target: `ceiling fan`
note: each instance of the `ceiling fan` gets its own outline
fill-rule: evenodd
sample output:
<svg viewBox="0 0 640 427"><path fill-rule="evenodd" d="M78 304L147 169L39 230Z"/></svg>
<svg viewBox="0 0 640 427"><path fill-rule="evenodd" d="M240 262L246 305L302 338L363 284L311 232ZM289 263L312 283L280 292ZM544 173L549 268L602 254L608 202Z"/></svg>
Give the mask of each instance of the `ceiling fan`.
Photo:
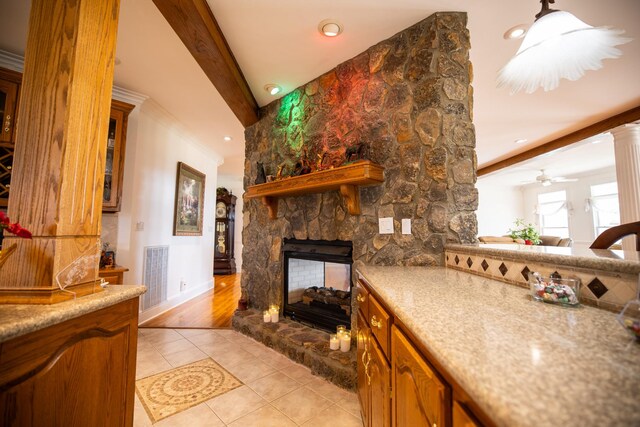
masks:
<svg viewBox="0 0 640 427"><path fill-rule="evenodd" d="M576 179L567 178L560 176L553 177L545 173L545 169L540 169L541 174L536 177L535 180L528 181L524 181L523 184L526 184L539 182L543 186L549 186L554 183L565 182L574 182L579 180Z"/></svg>

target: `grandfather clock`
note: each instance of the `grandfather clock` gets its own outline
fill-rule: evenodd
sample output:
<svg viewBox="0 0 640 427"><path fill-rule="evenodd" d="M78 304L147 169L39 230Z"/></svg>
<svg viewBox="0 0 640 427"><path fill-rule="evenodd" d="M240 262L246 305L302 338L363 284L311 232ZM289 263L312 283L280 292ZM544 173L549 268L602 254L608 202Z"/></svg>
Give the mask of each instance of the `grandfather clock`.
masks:
<svg viewBox="0 0 640 427"><path fill-rule="evenodd" d="M226 188L221 187L217 189L217 194L215 216L216 214L214 244L215 248L214 253L214 275L221 274L232 274L236 273L236 269L234 255L234 234L235 212L236 196L232 195Z"/></svg>

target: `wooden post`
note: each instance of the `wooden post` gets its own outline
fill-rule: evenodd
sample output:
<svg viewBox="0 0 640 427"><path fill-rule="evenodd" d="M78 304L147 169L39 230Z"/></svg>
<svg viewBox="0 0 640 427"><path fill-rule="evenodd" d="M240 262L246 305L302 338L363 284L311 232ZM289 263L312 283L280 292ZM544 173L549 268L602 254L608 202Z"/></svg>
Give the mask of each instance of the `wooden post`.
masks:
<svg viewBox="0 0 640 427"><path fill-rule="evenodd" d="M0 270L0 302L52 303L78 296L96 292L101 289L97 284L102 195L119 5L119 0L32 0L20 104L18 117L15 153L8 213L12 221L18 221L33 233L33 240L5 236L4 245L16 244L17 248ZM59 288L66 287L67 293Z"/></svg>

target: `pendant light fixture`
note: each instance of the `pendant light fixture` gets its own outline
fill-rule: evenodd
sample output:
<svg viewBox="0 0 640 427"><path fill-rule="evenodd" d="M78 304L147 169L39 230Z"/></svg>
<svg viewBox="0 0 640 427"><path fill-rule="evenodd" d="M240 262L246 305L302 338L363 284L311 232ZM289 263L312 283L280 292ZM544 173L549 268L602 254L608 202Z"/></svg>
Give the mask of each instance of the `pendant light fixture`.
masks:
<svg viewBox="0 0 640 427"><path fill-rule="evenodd" d="M570 13L549 8L549 3L555 3L555 0L541 0L542 9L529 29L517 53L500 71L498 77L498 87L509 86L512 94L523 90L527 93L532 93L540 87L547 91L555 89L562 77L573 81L582 77L587 70L597 70L603 67L602 60L609 58L617 58L623 53L614 46L629 42L632 39L620 36L624 31L601 27L593 27L580 20Z"/></svg>

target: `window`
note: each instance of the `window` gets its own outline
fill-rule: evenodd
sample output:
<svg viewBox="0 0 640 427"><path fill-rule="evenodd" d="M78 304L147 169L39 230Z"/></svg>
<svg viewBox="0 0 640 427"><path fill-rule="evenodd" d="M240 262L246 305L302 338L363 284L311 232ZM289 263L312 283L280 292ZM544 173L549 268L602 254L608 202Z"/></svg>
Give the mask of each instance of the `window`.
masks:
<svg viewBox="0 0 640 427"><path fill-rule="evenodd" d="M555 191L557 192L544 193L538 195L538 203L537 210L540 219L541 235L559 236L564 238L569 237L568 214L565 191Z"/></svg>
<svg viewBox="0 0 640 427"><path fill-rule="evenodd" d="M609 228L620 224L620 220L618 196L617 182L609 182L611 183L600 184L591 186L591 198L588 202L592 212L593 218L595 237L599 236L603 231Z"/></svg>

